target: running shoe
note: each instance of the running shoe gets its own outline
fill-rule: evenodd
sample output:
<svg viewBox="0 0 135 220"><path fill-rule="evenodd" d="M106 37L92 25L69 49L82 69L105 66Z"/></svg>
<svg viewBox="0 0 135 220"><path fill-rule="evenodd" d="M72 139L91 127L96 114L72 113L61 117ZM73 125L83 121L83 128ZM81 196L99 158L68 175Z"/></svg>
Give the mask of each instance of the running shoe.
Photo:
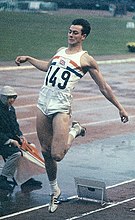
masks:
<svg viewBox="0 0 135 220"><path fill-rule="evenodd" d="M80 125L80 123L76 121L73 121L72 124L72 128L76 129L78 133L76 136L76 137L81 136L85 136L86 132L86 128Z"/></svg>
<svg viewBox="0 0 135 220"><path fill-rule="evenodd" d="M61 194L60 188L56 193L51 195L51 201L48 208L48 211L51 213L55 212L57 210L59 201L58 200Z"/></svg>

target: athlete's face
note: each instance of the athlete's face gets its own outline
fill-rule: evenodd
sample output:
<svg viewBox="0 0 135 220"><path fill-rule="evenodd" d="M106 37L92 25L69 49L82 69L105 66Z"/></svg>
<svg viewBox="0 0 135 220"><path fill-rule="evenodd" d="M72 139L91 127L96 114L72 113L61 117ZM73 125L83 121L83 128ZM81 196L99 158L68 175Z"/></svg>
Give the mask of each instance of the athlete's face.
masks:
<svg viewBox="0 0 135 220"><path fill-rule="evenodd" d="M81 43L86 37L86 34L82 34L82 26L80 25L71 25L68 32L68 44L72 45L76 45Z"/></svg>

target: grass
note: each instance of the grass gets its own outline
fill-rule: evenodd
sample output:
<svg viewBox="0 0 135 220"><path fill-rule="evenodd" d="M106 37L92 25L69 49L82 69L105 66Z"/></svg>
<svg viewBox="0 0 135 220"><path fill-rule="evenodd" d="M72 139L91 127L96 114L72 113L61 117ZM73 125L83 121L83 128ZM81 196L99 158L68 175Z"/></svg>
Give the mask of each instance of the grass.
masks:
<svg viewBox="0 0 135 220"><path fill-rule="evenodd" d="M14 60L17 55L30 55L38 58L45 59L51 57L58 48L62 46L67 46L67 32L72 20L79 17L77 14L71 15L59 15L58 13L50 14L26 13L8 12L0 11L0 27L1 31L0 38L0 61L7 61ZM88 51L92 55L104 55L121 54L125 54L129 53L126 46L127 42L135 41L135 29L126 29L126 24L128 20L122 18L104 17L93 17L89 16L84 14L80 16L90 21L92 28L91 34L84 43L84 49Z"/></svg>

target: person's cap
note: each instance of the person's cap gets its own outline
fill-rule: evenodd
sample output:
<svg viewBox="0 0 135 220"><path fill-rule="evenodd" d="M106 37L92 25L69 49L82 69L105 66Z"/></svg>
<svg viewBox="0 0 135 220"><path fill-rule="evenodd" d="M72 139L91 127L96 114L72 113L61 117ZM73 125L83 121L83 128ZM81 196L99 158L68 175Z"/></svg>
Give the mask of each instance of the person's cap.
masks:
<svg viewBox="0 0 135 220"><path fill-rule="evenodd" d="M11 96L17 96L17 93L13 87L9 86L5 86L1 89L0 94L0 95Z"/></svg>

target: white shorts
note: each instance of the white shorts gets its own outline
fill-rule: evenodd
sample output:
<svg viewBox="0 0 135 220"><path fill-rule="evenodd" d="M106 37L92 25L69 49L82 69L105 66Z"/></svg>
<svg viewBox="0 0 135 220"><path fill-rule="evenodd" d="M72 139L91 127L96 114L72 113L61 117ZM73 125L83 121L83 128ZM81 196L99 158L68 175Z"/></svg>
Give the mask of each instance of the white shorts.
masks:
<svg viewBox="0 0 135 220"><path fill-rule="evenodd" d="M57 113L64 113L71 114L71 109L72 95L69 93L64 93L51 87L52 88L46 87L42 87L39 94L38 102L37 106L45 115L49 116L53 115Z"/></svg>

